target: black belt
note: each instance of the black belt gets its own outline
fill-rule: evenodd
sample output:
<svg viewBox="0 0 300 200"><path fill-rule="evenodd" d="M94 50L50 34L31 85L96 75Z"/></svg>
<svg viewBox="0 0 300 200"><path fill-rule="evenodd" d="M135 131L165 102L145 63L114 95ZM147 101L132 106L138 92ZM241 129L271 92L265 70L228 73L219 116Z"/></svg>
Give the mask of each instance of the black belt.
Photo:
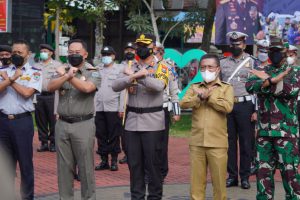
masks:
<svg viewBox="0 0 300 200"><path fill-rule="evenodd" d="M45 92L43 91L39 94L42 96L50 96L54 95L54 92Z"/></svg>
<svg viewBox="0 0 300 200"><path fill-rule="evenodd" d="M156 107L151 107L143 108L135 107L127 106L127 111L130 112L134 112L140 114L147 113L151 113L161 111L163 110L163 107L162 106Z"/></svg>
<svg viewBox="0 0 300 200"><path fill-rule="evenodd" d="M89 115L74 117L63 116L59 116L59 119L68 123L74 123L88 120L92 118L93 118L93 114L89 114Z"/></svg>
<svg viewBox="0 0 300 200"><path fill-rule="evenodd" d="M28 112L17 114L8 114L8 115L1 112L0 113L0 117L3 118L11 120L23 118L30 116L32 115L30 114L32 113Z"/></svg>

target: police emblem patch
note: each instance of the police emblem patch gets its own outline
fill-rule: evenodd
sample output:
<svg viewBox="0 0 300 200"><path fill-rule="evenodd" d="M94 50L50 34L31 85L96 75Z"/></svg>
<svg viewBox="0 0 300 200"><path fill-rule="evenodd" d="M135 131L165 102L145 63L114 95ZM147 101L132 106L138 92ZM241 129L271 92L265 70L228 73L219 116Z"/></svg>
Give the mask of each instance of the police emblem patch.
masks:
<svg viewBox="0 0 300 200"><path fill-rule="evenodd" d="M41 74L39 72L35 72L34 74L33 72L33 79L37 81L40 79Z"/></svg>

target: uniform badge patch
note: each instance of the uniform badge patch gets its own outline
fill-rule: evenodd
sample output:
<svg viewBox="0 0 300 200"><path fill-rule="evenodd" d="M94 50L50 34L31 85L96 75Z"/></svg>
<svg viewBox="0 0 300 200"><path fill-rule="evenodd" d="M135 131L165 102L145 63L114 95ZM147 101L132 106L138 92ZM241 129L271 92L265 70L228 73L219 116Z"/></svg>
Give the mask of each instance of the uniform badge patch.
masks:
<svg viewBox="0 0 300 200"><path fill-rule="evenodd" d="M25 80L30 81L31 79L32 78L28 75L22 75L20 78L20 80Z"/></svg>
<svg viewBox="0 0 300 200"><path fill-rule="evenodd" d="M37 81L40 79L41 73L37 72L36 72L34 73L33 74L33 79Z"/></svg>
<svg viewBox="0 0 300 200"><path fill-rule="evenodd" d="M100 77L100 74L97 72L92 72L92 77L96 78Z"/></svg>

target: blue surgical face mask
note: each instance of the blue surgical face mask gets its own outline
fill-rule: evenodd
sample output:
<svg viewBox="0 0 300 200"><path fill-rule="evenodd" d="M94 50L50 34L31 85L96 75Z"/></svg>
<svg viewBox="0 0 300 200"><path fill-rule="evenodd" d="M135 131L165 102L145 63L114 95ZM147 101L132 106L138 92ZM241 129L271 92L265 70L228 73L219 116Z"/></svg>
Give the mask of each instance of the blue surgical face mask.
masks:
<svg viewBox="0 0 300 200"><path fill-rule="evenodd" d="M113 62L113 60L111 56L103 56L102 58L102 62L104 65L108 65Z"/></svg>
<svg viewBox="0 0 300 200"><path fill-rule="evenodd" d="M48 59L49 58L49 54L46 52L41 52L40 55L40 59L44 61Z"/></svg>

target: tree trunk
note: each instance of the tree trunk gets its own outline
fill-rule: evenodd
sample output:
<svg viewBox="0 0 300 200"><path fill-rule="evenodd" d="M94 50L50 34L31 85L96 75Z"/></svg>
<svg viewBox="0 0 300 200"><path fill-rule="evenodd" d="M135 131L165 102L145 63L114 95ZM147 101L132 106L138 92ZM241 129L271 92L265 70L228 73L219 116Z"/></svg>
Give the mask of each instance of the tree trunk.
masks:
<svg viewBox="0 0 300 200"><path fill-rule="evenodd" d="M101 61L101 50L103 47L103 37L104 39L103 32L103 23L98 20L96 21L95 36L95 41L96 39L95 48L95 52L94 59L93 61L95 66L99 65Z"/></svg>
<svg viewBox="0 0 300 200"><path fill-rule="evenodd" d="M59 40L60 36L59 32L60 22L60 11L61 13L60 7L57 7L56 12L56 16L55 31L55 59L58 60L59 60L60 53L59 50Z"/></svg>
<svg viewBox="0 0 300 200"><path fill-rule="evenodd" d="M160 42L159 31L158 33L158 28L155 15L154 14L154 10L152 9L150 13L151 19L152 24L155 37L156 37L156 41L159 42Z"/></svg>
<svg viewBox="0 0 300 200"><path fill-rule="evenodd" d="M204 30L202 41L201 49L207 52L209 52L211 39L212 34L212 30L214 22L214 20L216 9L216 0L209 0L208 3L206 14Z"/></svg>

